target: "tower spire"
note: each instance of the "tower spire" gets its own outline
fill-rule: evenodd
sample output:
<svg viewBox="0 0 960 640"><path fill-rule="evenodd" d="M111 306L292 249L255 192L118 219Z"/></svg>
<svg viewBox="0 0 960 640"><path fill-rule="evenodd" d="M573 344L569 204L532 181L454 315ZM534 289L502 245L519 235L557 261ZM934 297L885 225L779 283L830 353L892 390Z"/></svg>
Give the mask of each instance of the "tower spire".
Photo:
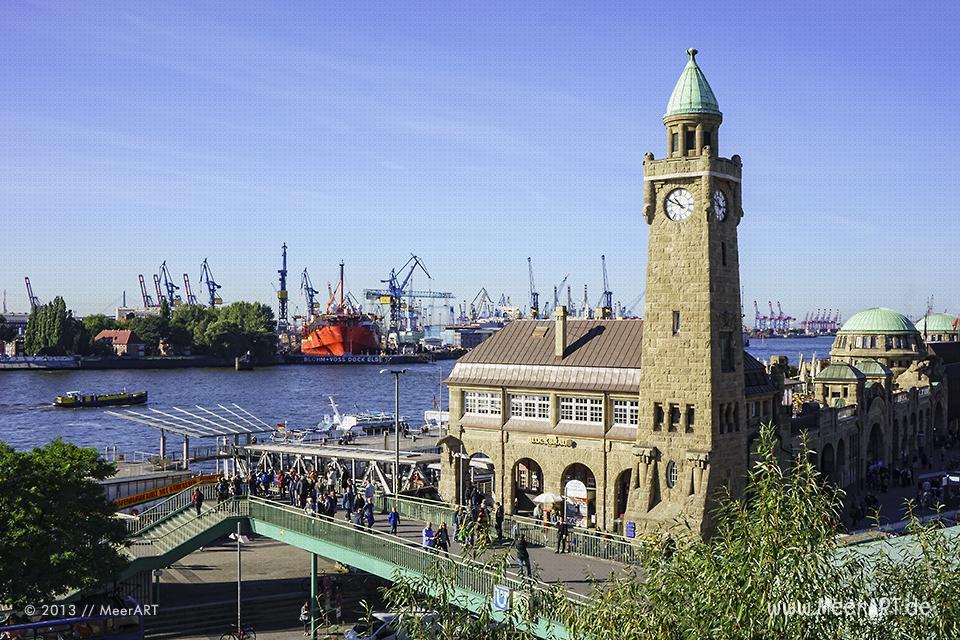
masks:
<svg viewBox="0 0 960 640"><path fill-rule="evenodd" d="M670 157L700 155L705 147L709 147L711 156L717 153L717 130L723 118L715 95L696 60L698 49L690 48L685 51L688 56L688 61L675 85L670 97L663 120L668 130L668 152Z"/></svg>

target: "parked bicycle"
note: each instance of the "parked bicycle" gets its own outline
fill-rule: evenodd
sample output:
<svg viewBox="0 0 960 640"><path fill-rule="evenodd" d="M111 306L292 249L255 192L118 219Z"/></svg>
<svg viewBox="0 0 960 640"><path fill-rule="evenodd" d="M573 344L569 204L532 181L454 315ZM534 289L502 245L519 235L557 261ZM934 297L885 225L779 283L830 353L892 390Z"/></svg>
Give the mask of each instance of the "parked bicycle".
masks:
<svg viewBox="0 0 960 640"><path fill-rule="evenodd" d="M219 640L256 640L256 635L255 630L250 626L239 628L231 627L228 633L223 634Z"/></svg>

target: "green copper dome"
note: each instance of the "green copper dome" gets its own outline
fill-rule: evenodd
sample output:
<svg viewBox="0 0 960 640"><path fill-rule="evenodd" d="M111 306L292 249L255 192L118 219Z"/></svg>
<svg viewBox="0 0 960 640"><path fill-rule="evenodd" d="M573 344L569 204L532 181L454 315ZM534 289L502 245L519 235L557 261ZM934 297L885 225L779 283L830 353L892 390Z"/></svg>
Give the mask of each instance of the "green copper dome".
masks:
<svg viewBox="0 0 960 640"><path fill-rule="evenodd" d="M907 317L893 310L886 308L870 308L857 313L846 321L840 331L846 333L874 333L883 334L916 333L917 329Z"/></svg>
<svg viewBox="0 0 960 640"><path fill-rule="evenodd" d="M858 361L855 367L867 377L870 378L884 377L892 375L892 371L887 367L876 360L870 359Z"/></svg>
<svg viewBox="0 0 960 640"><path fill-rule="evenodd" d="M722 116L715 96L703 73L695 61L696 49L688 49L689 60L675 86L669 100L665 117L681 114L693 114L704 113Z"/></svg>
<svg viewBox="0 0 960 640"><path fill-rule="evenodd" d="M852 381L864 379L865 375L858 369L851 365L843 363L834 363L827 366L816 375L815 380L819 382L830 381Z"/></svg>
<svg viewBox="0 0 960 640"><path fill-rule="evenodd" d="M950 333L958 331L958 317L945 313L938 313L932 314L923 318L916 323L917 329L922 333Z"/></svg>

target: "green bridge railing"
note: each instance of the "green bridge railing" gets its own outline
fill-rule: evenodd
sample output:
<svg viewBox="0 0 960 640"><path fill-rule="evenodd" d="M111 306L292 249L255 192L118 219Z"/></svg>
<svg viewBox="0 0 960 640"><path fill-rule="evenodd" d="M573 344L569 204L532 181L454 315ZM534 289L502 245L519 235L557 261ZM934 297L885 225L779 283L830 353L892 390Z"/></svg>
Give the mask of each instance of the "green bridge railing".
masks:
<svg viewBox="0 0 960 640"><path fill-rule="evenodd" d="M602 534L585 529L573 527L569 529L568 550L579 555L626 564L634 565L640 562L644 546L647 542L642 539L630 539L615 535ZM436 523L447 522L452 531L455 507L451 505L409 496L401 496L398 500L398 512L407 518ZM504 533L508 536L515 526L519 533L524 533L530 543L552 548L556 547L557 539L557 529L553 525L530 518L514 515L505 515L504 524ZM375 499L378 509L385 513L391 509L396 499L392 495L378 494Z"/></svg>

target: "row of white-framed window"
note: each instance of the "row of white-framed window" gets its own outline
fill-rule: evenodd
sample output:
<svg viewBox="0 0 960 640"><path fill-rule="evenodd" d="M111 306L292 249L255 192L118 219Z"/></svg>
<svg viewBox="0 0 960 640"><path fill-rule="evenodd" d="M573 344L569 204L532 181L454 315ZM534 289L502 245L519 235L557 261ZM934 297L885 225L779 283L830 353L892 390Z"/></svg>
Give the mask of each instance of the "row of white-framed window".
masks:
<svg viewBox="0 0 960 640"><path fill-rule="evenodd" d="M604 403L602 398L574 396L558 396L559 421L576 422L591 424L602 424L604 416ZM550 420L550 396L537 394L508 394L510 417L537 420ZM499 392L465 391L463 397L464 413L470 415L501 415L502 409L501 396ZM614 399L612 402L613 426L637 427L639 423L639 404L637 400Z"/></svg>

